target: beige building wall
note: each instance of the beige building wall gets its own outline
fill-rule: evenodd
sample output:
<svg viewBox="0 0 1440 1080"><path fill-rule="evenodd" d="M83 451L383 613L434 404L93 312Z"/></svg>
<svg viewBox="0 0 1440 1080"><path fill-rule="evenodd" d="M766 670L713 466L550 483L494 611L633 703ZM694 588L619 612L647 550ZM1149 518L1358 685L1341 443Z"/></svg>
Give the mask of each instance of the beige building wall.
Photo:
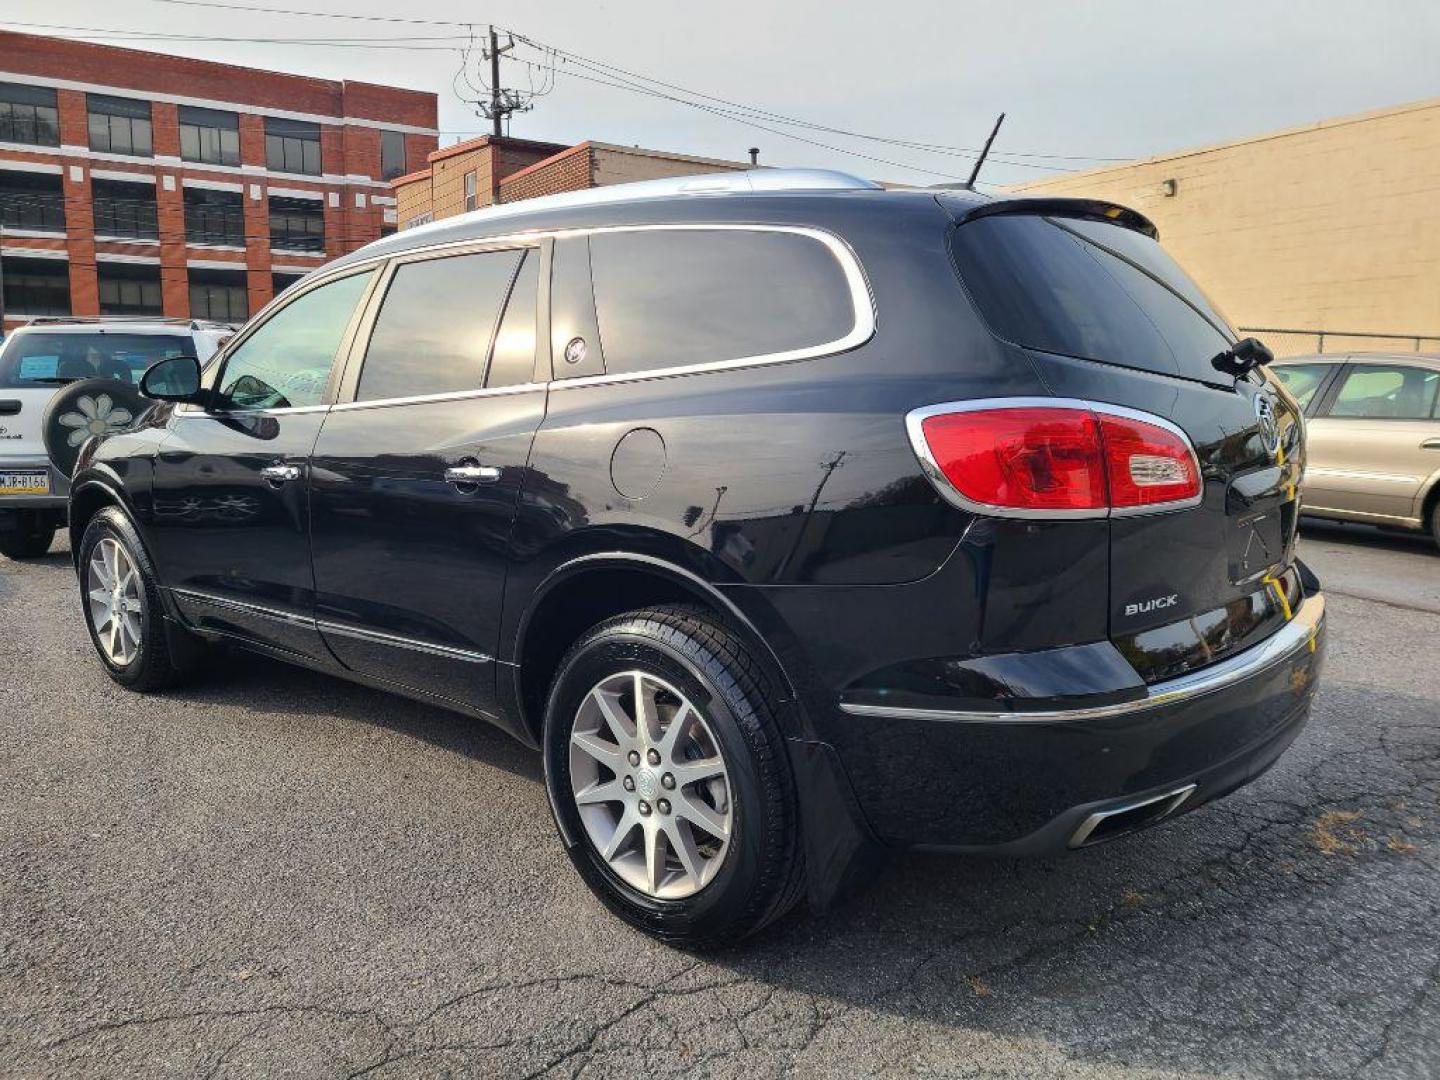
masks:
<svg viewBox="0 0 1440 1080"><path fill-rule="evenodd" d="M1428 335L1419 345L1427 351L1440 349L1440 100L1431 100L1208 147L1021 185L1026 194L1104 198L1139 210L1157 223L1164 246L1192 273L1233 322L1243 328L1288 328L1326 332L1325 352L1370 348L1413 350L1417 343L1338 335L1342 331ZM1316 352L1317 336L1260 334L1279 354Z"/></svg>

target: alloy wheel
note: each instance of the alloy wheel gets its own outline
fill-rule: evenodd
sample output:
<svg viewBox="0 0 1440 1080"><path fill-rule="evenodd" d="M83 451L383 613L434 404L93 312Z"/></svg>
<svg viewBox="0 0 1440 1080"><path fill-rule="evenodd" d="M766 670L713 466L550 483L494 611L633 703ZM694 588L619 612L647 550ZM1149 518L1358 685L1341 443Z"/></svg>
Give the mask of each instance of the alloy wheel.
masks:
<svg viewBox="0 0 1440 1080"><path fill-rule="evenodd" d="M645 672L627 671L607 677L589 691L577 711L570 742L571 789L589 841L611 870L631 887L658 899L681 899L694 895L711 882L723 863L732 831L733 811L729 777L719 744L702 712L672 686Z"/></svg>
<svg viewBox="0 0 1440 1080"><path fill-rule="evenodd" d="M142 586L138 569L122 544L111 537L104 537L93 549L87 571L87 605L91 624L100 647L109 661L118 667L125 667L134 661L142 644L141 620L143 611Z"/></svg>

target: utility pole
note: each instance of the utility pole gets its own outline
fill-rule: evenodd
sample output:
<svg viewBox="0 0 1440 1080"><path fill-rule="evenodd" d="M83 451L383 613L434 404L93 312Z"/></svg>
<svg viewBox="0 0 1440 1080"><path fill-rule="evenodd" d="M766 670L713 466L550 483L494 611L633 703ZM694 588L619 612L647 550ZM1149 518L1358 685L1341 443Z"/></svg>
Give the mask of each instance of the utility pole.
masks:
<svg viewBox="0 0 1440 1080"><path fill-rule="evenodd" d="M492 123L492 134L497 138L503 135L502 123L505 118L518 109L517 103L502 91L500 76L500 56L514 48L513 38L502 48L495 28L492 24L489 28L489 45L486 56L490 64L490 103L487 111Z"/></svg>

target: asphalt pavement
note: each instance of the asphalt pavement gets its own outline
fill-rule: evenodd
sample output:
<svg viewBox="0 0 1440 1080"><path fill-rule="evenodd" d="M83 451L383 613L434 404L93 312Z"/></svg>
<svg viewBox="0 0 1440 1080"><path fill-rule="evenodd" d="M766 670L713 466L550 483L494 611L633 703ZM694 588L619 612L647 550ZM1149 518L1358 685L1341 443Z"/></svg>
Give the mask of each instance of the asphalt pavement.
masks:
<svg viewBox="0 0 1440 1080"><path fill-rule="evenodd" d="M731 953L695 957L649 941L611 918L580 884L555 838L535 757L501 734L448 714L271 662L239 655L191 689L142 699L114 687L91 655L66 554L0 569L0 1074L9 1077L609 1077L1437 1077L1440 1066L1440 555L1425 543L1364 530L1307 525L1302 550L1330 591L1331 653L1312 721L1277 767L1247 789L1154 831L1061 859L1025 862L905 856L856 901L820 917L800 913Z"/></svg>

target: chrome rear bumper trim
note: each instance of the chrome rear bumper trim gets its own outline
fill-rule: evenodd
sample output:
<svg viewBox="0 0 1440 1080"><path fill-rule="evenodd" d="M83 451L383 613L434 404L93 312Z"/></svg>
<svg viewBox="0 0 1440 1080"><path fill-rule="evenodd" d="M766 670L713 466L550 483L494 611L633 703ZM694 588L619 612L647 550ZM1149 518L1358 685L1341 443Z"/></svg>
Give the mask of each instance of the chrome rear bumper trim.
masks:
<svg viewBox="0 0 1440 1080"><path fill-rule="evenodd" d="M1195 672L1150 686L1145 697L1132 701L1089 707L1014 712L929 709L842 702L839 709L850 715L974 723L1049 723L1108 718L1141 712L1217 692L1260 673L1281 662L1303 649L1313 649L1325 618L1323 593L1305 599L1287 624L1265 641L1243 652Z"/></svg>

